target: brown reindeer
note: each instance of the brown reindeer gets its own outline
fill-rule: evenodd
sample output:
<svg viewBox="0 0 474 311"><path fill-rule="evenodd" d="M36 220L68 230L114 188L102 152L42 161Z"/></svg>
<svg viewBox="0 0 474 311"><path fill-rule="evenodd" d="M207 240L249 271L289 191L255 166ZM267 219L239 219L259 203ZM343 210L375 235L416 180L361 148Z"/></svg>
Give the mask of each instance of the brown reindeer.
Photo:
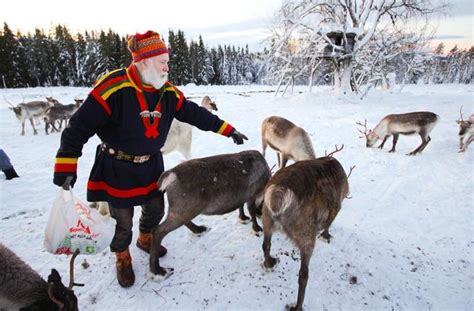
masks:
<svg viewBox="0 0 474 311"><path fill-rule="evenodd" d="M264 268L272 270L277 263L277 259L270 255L272 234L276 230L283 231L300 251L301 261L298 284L298 293L296 305L287 305L287 309L294 310L302 310L309 273L309 265L318 235L329 243L331 237L328 230L341 208L342 202L349 192L348 178L341 164L330 155L312 160L300 161L278 171L271 179L265 189L263 208L263 224L264 238L262 247L264 254Z"/></svg>
<svg viewBox="0 0 474 311"><path fill-rule="evenodd" d="M398 140L399 134L408 135L415 134L419 134L423 142L416 149L406 155L415 155L422 152L431 140L430 133L439 120L439 116L431 112L422 111L402 114L391 114L384 117L373 130L367 130L367 121L363 124L359 122L355 123L364 127L364 131L360 130L358 131L366 136L366 147L373 147L377 140L382 139L382 142L378 148L382 149L385 143L390 136L393 136L393 144L391 150L388 152L395 152L395 148Z"/></svg>
<svg viewBox="0 0 474 311"><path fill-rule="evenodd" d="M263 156L265 156L267 146L269 146L277 152L278 165L279 169L285 167L288 160L299 161L304 160L315 159L315 153L311 141L307 132L302 128L297 126L290 121L284 118L276 116L272 116L263 120L261 128L262 150Z"/></svg>
<svg viewBox="0 0 474 311"><path fill-rule="evenodd" d="M472 141L474 140L474 114L471 114L468 120L464 120L463 117L462 111L462 107L461 105L460 112L460 120L456 121L459 126L459 133L458 133L460 141L459 142L459 152L464 152ZM465 137L466 137L469 136L466 142L464 142Z"/></svg>
<svg viewBox="0 0 474 311"><path fill-rule="evenodd" d="M48 134L49 126L51 126L53 131L60 132L58 131L62 128L62 124L64 120L66 127L68 121L84 101L81 99L75 99L75 104L62 105L62 104L55 105L47 109L45 112L44 120L45 124L45 133ZM54 122L59 121L59 126L57 129Z"/></svg>
<svg viewBox="0 0 474 311"><path fill-rule="evenodd" d="M78 310L78 302L73 290L73 286L83 286L74 282L74 275L73 271L75 258L79 253L78 249L73 255L70 262L70 282L68 288L62 284L60 274L53 268L47 282L41 278L41 276L9 249L0 243L0 309L5 310L13 309L28 310L51 310L74 311Z"/></svg>
<svg viewBox="0 0 474 311"><path fill-rule="evenodd" d="M158 181L159 189L167 192L168 204L167 217L154 229L150 254L150 269L153 274L165 277L173 270L161 268L159 261L158 250L164 237L170 232L184 225L195 233L201 233L208 229L204 226L199 226L193 223L192 219L199 215L221 215L241 208L246 203L253 221L252 229L257 232L262 230L256 219L256 210L261 204L264 188L271 175L270 170L264 158L258 151L252 150L231 154L225 154L186 161L163 173Z"/></svg>

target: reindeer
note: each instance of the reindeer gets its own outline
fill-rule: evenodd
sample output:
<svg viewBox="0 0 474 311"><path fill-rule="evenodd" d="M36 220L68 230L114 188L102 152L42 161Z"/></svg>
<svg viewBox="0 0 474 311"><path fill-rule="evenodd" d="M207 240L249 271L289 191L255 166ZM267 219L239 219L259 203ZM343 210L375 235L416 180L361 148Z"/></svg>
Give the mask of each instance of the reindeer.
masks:
<svg viewBox="0 0 474 311"><path fill-rule="evenodd" d="M77 299L72 288L74 285L79 286L83 285L74 283L74 277L73 270L75 257L79 254L79 249L75 252L70 261L70 282L68 287L64 286L61 281L61 277L57 271L53 269L48 277L48 281L43 280L41 276L9 249L0 243L0 309L40 310L53 310L74 311L78 310L78 304Z"/></svg>
<svg viewBox="0 0 474 311"><path fill-rule="evenodd" d="M64 119L65 125L67 127L67 122L72 116L82 103L82 100L75 99L76 103L75 104L63 105L61 104L50 107L45 111L44 121L45 123L45 133L48 134L49 125L54 131L58 132L62 127L62 123ZM54 124L57 120L60 121L57 129Z"/></svg>
<svg viewBox="0 0 474 311"><path fill-rule="evenodd" d="M194 233L198 234L207 230L206 226L199 226L193 223L192 219L201 214L206 215L222 215L241 208L246 203L253 222L252 228L256 233L262 230L256 219L256 210L261 204L264 188L271 175L269 167L262 155L256 149L232 154L225 154L186 161L163 173L158 180L159 189L167 193L168 203L168 211L164 221L154 228L150 256L150 269L153 274L163 277L170 275L173 270L161 268L159 261L158 250L164 237L170 232L184 225Z"/></svg>
<svg viewBox="0 0 474 311"><path fill-rule="evenodd" d="M192 126L186 123L177 120L173 120L166 140L164 145L161 149L162 154L167 154L175 150L180 152L186 160L192 159L191 158L192 128ZM201 106L209 111L218 111L217 107L214 101L211 100L209 96L205 96L201 102Z"/></svg>
<svg viewBox="0 0 474 311"><path fill-rule="evenodd" d="M288 120L277 116L273 116L263 120L261 128L262 148L262 153L265 158L265 156L267 145L277 151L278 165L279 169L285 167L288 160L290 159L296 162L296 161L307 160L316 158L312 144L308 134L303 128L297 126Z"/></svg>
<svg viewBox="0 0 474 311"><path fill-rule="evenodd" d="M329 244L331 237L328 230L341 208L342 201L346 198L349 192L348 177L341 165L332 155L342 149L342 147L327 156L309 160L299 161L276 172L267 185L264 192L263 215L263 224L264 238L262 247L264 255L264 268L271 271L277 263L277 258L270 256L272 233L277 230L284 232L300 251L301 261L298 284L299 284L297 301L296 305L287 305L287 309L294 310L302 310L309 271L309 265L318 235Z"/></svg>
<svg viewBox="0 0 474 311"><path fill-rule="evenodd" d="M50 107L54 105L47 101L33 101L31 102L18 104L16 107L10 104L13 107L8 108L14 111L16 118L22 123L22 127L21 136L25 135L25 122L28 118L36 136L37 131L34 125L34 118L38 118L43 117L46 111Z"/></svg>
<svg viewBox="0 0 474 311"><path fill-rule="evenodd" d="M459 153L464 152L472 141L474 140L474 114L471 114L468 120L464 120L463 117L462 111L462 107L461 105L460 112L460 120L456 121L459 126L459 140L460 138L459 145ZM466 142L464 144L464 139L468 134L469 136Z"/></svg>
<svg viewBox="0 0 474 311"><path fill-rule="evenodd" d="M388 152L395 152L395 147L398 140L399 134L408 135L415 134L419 134L423 142L416 149L406 155L415 155L422 152L431 140L430 133L437 123L439 119L439 116L431 112L421 111L423 112L414 112L402 114L391 114L384 117L373 130L367 130L367 120L363 125L360 121L355 123L364 127L364 131L360 130L358 131L366 136L366 147L372 147L380 139L384 139L378 148L382 149L385 143L390 136L393 135L393 144L391 150Z"/></svg>

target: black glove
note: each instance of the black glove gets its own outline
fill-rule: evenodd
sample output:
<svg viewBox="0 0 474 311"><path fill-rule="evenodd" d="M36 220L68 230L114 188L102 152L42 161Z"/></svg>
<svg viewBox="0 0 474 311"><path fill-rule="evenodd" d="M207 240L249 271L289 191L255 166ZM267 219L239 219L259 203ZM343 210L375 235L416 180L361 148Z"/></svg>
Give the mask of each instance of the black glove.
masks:
<svg viewBox="0 0 474 311"><path fill-rule="evenodd" d="M234 128L230 136L233 140L235 144L240 145L244 143L244 140L248 140L248 138L246 136L239 132L235 129Z"/></svg>
<svg viewBox="0 0 474 311"><path fill-rule="evenodd" d="M55 172L54 174L53 183L58 186L63 187L63 189L68 190L70 185L71 189L74 185L76 181L77 177L77 173L75 172L66 172L68 173L62 172Z"/></svg>

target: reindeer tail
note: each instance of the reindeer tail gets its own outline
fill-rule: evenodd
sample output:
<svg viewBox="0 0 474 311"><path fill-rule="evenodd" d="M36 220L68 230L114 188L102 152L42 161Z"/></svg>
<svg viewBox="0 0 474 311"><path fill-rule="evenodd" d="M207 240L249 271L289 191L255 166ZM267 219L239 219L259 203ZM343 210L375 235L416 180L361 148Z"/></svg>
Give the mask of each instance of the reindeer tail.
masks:
<svg viewBox="0 0 474 311"><path fill-rule="evenodd" d="M273 217L277 217L286 212L285 211L296 203L297 203L297 198L293 191L287 188L275 185L271 185L267 190L264 197L265 205L271 213Z"/></svg>
<svg viewBox="0 0 474 311"><path fill-rule="evenodd" d="M177 180L177 177L175 173L171 171L167 171L163 172L159 179L157 183L160 191L165 192L167 187L172 184Z"/></svg>

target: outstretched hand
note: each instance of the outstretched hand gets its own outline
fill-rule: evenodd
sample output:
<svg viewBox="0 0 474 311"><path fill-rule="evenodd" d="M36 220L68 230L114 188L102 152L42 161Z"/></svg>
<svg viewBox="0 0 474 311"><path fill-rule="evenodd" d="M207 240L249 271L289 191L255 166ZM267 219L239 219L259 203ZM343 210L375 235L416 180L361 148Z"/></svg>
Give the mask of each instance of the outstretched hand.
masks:
<svg viewBox="0 0 474 311"><path fill-rule="evenodd" d="M240 145L244 143L244 140L248 140L248 138L246 136L234 129L231 135L230 136L233 140L235 144Z"/></svg>

